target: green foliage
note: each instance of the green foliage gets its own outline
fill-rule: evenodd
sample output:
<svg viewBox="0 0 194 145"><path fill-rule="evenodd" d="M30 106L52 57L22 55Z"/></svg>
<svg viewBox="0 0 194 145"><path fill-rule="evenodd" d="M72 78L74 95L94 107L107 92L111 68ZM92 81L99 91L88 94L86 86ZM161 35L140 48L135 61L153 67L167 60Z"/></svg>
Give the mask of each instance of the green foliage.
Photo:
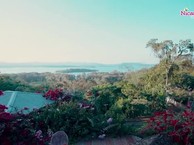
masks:
<svg viewBox="0 0 194 145"><path fill-rule="evenodd" d="M18 82L10 78L9 76L5 75L1 75L0 78L0 90L5 90L3 91L8 90L17 90L17 88L25 87L25 85L20 83L21 82Z"/></svg>
<svg viewBox="0 0 194 145"><path fill-rule="evenodd" d="M67 132L67 133L70 137L70 139L80 139L84 137L90 136L90 132L94 132L92 130L92 125L89 120L89 118L92 118L92 114L91 110L81 109L76 103L70 102L71 103L55 104L51 105L41 109L40 113L37 114L36 112L33 113L34 117L37 127L39 126L39 122L44 122L44 124L46 124L48 128L50 128L55 132L59 130L63 130Z"/></svg>
<svg viewBox="0 0 194 145"><path fill-rule="evenodd" d="M96 92L97 89L98 91L98 96L93 95L91 98L91 103L94 104L95 108L96 108L98 113L106 113L107 109L108 111L112 105L114 105L117 100L121 98L125 98L126 96L121 92L121 88L113 85L102 85L104 86L99 86L93 89L93 90L91 91Z"/></svg>
<svg viewBox="0 0 194 145"><path fill-rule="evenodd" d="M194 76L191 75L186 73L182 73L184 74L177 74L177 79L174 80L173 85L179 86L180 87L186 90L193 89L194 89Z"/></svg>
<svg viewBox="0 0 194 145"><path fill-rule="evenodd" d="M69 136L71 141L79 140L84 138L87 139L91 138L95 138L104 133L108 135L115 135L115 133L122 134L128 134L131 130L127 131L125 127L124 126L125 120L126 118L124 113L122 113L122 108L118 109L117 107L112 107L104 114L97 111L99 111L95 106L94 110L90 108L80 108L78 104L75 102L71 102L69 103L58 103L45 107L38 111L30 113L34 116L35 128L41 128L40 122L43 122L43 124L46 124L46 128L43 130L45 131L49 129L52 129L52 131L64 130ZM113 121L109 123L107 119L111 117L112 117ZM123 133L123 129L125 130ZM129 125L128 128L130 128Z"/></svg>

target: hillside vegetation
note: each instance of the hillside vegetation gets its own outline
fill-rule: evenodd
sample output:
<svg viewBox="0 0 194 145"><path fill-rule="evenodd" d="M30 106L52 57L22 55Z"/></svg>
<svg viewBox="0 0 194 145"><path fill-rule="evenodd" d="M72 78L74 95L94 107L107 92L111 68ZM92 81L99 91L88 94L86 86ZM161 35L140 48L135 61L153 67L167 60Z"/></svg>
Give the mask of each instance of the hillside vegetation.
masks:
<svg viewBox="0 0 194 145"><path fill-rule="evenodd" d="M194 66L192 63L193 44L188 40L175 44L171 41L158 42L154 39L149 41L147 46L152 48L158 58L160 58L160 63L149 69L146 69L135 72L119 73L121 72L103 73L93 73L86 75L80 75L76 76L68 74L36 73L28 73L8 75L1 75L0 82L0 90L14 90L40 92L48 99L54 97L56 101L53 105L46 106L27 115L17 115L9 120L0 118L3 125L0 125L0 142L5 142L8 140L11 142L21 142L24 144L28 142L39 142L46 145L49 141L49 136L48 131L53 132L60 130L64 130L69 136L72 143L81 139L89 139L99 137L131 134L146 135L139 132L145 124L145 123L134 129L134 124L128 123L133 119L145 117L150 117L154 115L158 116L154 112L165 112L171 108L171 113L160 113L164 119L168 118L168 114L175 115L174 121L178 124L176 117L180 114L176 110L176 106L169 106L166 102L166 98L169 97L182 104L189 107L191 114L193 105L191 103L194 99ZM184 144L194 141L192 126L187 125L186 128L192 128L180 137L179 143ZM148 133L148 134L161 132L170 133L177 131L183 126L179 126L178 130L173 130L173 128L160 128ZM36 134L40 129L42 137L37 137ZM23 134L23 136L14 137L14 134ZM183 123L187 122L188 112L186 118L184 118ZM11 126L14 129L6 129ZM172 135L176 141L176 135ZM164 123L173 120L166 120ZM184 141L186 137L187 142ZM189 121L194 121L194 119Z"/></svg>

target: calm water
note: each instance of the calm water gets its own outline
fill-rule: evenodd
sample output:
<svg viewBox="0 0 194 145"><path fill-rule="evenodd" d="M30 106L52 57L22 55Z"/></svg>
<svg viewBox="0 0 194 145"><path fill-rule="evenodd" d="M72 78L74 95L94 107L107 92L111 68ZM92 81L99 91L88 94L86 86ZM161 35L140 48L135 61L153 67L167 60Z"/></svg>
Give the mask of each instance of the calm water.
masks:
<svg viewBox="0 0 194 145"><path fill-rule="evenodd" d="M44 65L38 66L34 65L34 66L27 65L23 66L9 65L0 65L0 72L3 73L9 73L7 74L14 73L21 73L26 72L24 73L33 72L40 72L38 73L48 72L55 73L56 71L70 69L91 69L98 70L98 72L107 72L118 71L123 72L139 70L143 68L148 68L152 66L153 65L143 64L117 64L115 65L79 65L81 66L73 65Z"/></svg>

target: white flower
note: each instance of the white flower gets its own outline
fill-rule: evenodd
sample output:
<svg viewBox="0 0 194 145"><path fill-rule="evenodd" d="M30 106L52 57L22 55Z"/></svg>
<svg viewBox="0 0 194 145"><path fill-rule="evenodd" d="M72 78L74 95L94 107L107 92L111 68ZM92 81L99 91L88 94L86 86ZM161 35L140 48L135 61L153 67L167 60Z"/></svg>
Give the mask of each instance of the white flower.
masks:
<svg viewBox="0 0 194 145"><path fill-rule="evenodd" d="M104 139L106 135L104 134L100 135L99 134L98 138L103 139Z"/></svg>
<svg viewBox="0 0 194 145"><path fill-rule="evenodd" d="M84 109L91 108L89 107L91 106L87 105L83 107Z"/></svg>
<svg viewBox="0 0 194 145"><path fill-rule="evenodd" d="M113 119L114 118L109 118L107 121L107 123L112 123Z"/></svg>

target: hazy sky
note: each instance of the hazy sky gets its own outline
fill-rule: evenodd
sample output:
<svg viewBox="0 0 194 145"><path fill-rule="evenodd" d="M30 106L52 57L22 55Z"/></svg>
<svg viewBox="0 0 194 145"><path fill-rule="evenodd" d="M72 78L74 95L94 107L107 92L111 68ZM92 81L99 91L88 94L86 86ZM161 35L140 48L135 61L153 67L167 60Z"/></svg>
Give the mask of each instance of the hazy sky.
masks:
<svg viewBox="0 0 194 145"><path fill-rule="evenodd" d="M180 11L186 7L189 8L189 11L194 11L194 0L0 0L0 62L88 62L109 63L132 62L157 63L157 61L148 48L145 48L147 42L152 38L158 38L160 41L170 39L175 41L188 38L194 40L194 17L188 17L180 16Z"/></svg>

